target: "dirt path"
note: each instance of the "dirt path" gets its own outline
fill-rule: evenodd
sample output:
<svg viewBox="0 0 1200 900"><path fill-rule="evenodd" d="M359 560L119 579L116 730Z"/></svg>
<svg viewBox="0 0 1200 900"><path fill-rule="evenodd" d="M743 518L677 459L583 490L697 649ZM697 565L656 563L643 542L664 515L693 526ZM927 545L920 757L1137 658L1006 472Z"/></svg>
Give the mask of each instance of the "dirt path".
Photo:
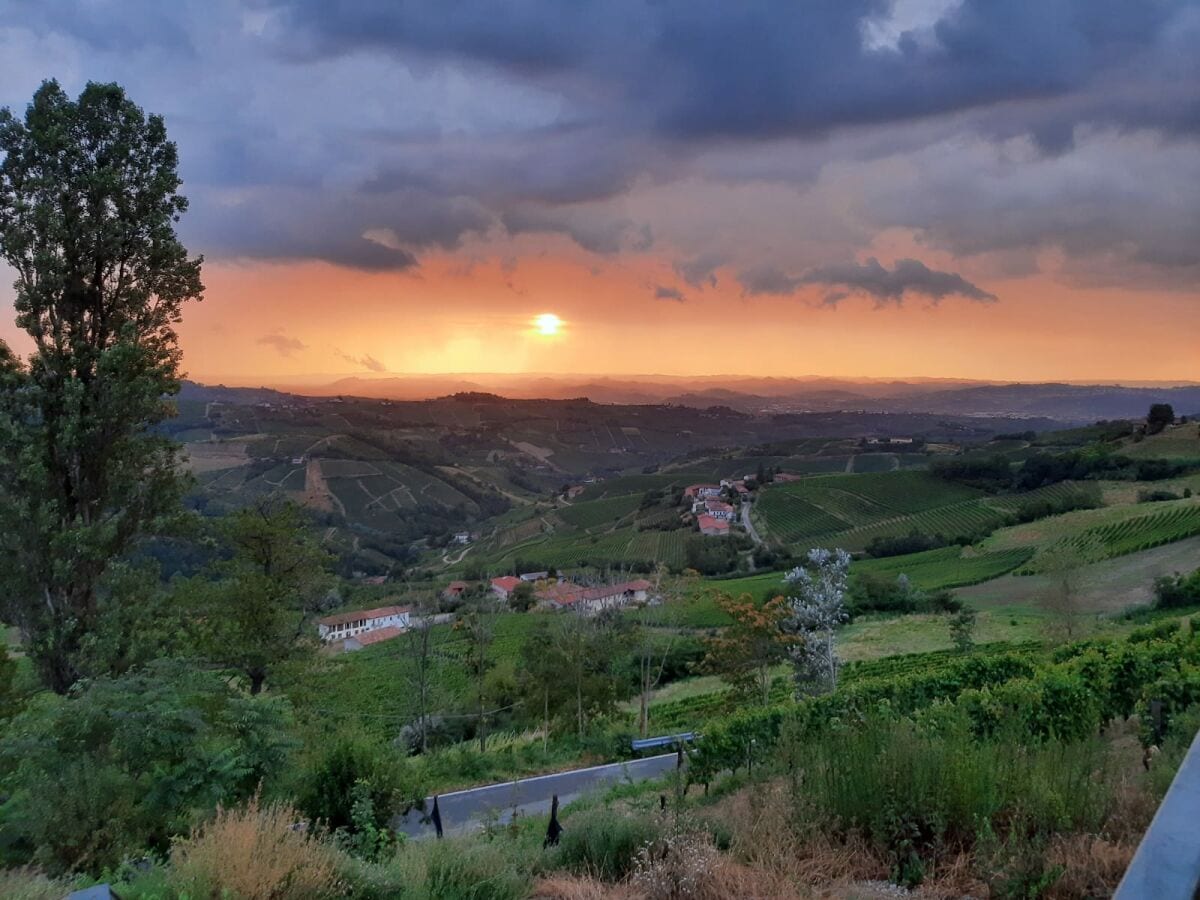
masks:
<svg viewBox="0 0 1200 900"><path fill-rule="evenodd" d="M344 517L347 513L343 504L330 489L321 471L319 459L310 459L307 464L306 474L304 504L311 507L327 511L339 511Z"/></svg>

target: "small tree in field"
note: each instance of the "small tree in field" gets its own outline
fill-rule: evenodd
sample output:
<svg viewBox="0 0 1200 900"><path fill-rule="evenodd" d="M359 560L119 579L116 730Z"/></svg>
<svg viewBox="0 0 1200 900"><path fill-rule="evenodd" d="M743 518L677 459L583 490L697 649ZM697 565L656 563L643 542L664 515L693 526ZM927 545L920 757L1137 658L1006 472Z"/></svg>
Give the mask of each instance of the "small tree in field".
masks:
<svg viewBox="0 0 1200 900"><path fill-rule="evenodd" d="M1038 603L1047 614L1052 635L1061 640L1070 641L1078 637L1083 627L1087 610L1086 597L1083 581L1083 566L1100 555L1100 548L1087 544L1061 542L1045 550L1038 561L1041 572L1047 577L1047 585L1038 598Z"/></svg>
<svg viewBox="0 0 1200 900"><path fill-rule="evenodd" d="M836 652L835 630L849 619L844 603L847 587L850 555L842 549L831 550L816 548L807 555L807 565L793 570L785 577L791 614L785 626L797 639L791 651L798 694L809 694L835 690L840 662Z"/></svg>
<svg viewBox="0 0 1200 900"><path fill-rule="evenodd" d="M974 646L974 632L976 624L976 611L965 606L957 612L950 615L948 623L951 639L957 650L964 653L971 651Z"/></svg>
<svg viewBox="0 0 1200 900"><path fill-rule="evenodd" d="M1147 430L1148 434L1155 434L1162 431L1165 427L1174 423L1175 415L1172 405L1165 403L1155 403L1150 408L1146 418Z"/></svg>
<svg viewBox="0 0 1200 900"><path fill-rule="evenodd" d="M703 668L725 680L739 698L766 705L769 701L773 667L787 661L798 640L797 636L784 629L793 614L791 606L783 596L773 598L760 606L745 594L736 599L727 595L717 596L717 605L733 620L719 636L707 640Z"/></svg>

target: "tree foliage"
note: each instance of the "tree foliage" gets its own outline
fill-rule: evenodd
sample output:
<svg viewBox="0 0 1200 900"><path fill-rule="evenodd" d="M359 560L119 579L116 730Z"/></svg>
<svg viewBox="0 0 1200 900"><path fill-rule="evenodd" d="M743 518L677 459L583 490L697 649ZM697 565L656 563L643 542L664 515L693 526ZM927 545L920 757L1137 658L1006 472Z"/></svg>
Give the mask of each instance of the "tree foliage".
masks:
<svg viewBox="0 0 1200 900"><path fill-rule="evenodd" d="M773 598L761 605L755 603L748 594L738 598L722 595L716 599L717 604L732 620L720 635L706 640L706 655L703 662L704 669L721 677L740 698L764 705L768 704L774 666L787 661L799 638L784 628L794 613L790 604L783 596Z"/></svg>
<svg viewBox="0 0 1200 900"><path fill-rule="evenodd" d="M247 678L252 695L260 692L268 677L282 665L304 656L315 647L312 618L319 611L332 583L328 573L331 557L319 546L299 507L293 503L267 497L231 515L217 527L232 555L211 565L208 575L189 580L181 587L180 594L190 598L187 604L203 617L198 648L204 657L238 671Z"/></svg>
<svg viewBox="0 0 1200 900"><path fill-rule="evenodd" d="M285 730L291 716L287 703L277 698L250 698L234 689L226 680L183 663L162 660L133 674L96 679L71 698L44 693L6 725L0 743L0 783L8 797L0 807L0 846L21 859L31 859L56 871L79 869L95 871L118 864L125 856L150 849L165 850L173 836L183 834L219 803L231 803L249 796L280 767L291 744Z"/></svg>
<svg viewBox="0 0 1200 900"><path fill-rule="evenodd" d="M153 531L177 508L182 484L174 445L154 429L173 413L179 360L175 331L184 303L201 297L200 259L190 257L175 235L175 224L188 205L178 191L177 155L160 116L146 116L117 85L89 83L74 102L52 81L39 88L22 119L0 109L0 258L16 272L14 305L18 323L33 339L34 351L24 365L0 343L0 555L16 564L2 567L8 616L23 630L29 653L46 685L63 694L81 674L80 644L95 622L103 577L111 562L123 556L140 535Z"/></svg>

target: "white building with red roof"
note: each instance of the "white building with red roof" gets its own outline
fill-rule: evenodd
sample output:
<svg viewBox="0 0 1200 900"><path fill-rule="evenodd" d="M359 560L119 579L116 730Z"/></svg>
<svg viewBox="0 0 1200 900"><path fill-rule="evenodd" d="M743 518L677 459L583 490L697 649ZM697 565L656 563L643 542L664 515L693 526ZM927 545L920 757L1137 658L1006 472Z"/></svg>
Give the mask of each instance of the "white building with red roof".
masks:
<svg viewBox="0 0 1200 900"><path fill-rule="evenodd" d="M717 484L695 484L689 486L684 489L683 495L685 499L697 499L716 498L720 496L722 488Z"/></svg>
<svg viewBox="0 0 1200 900"><path fill-rule="evenodd" d="M411 608L406 606L390 606L373 609L345 612L326 617L318 620L318 632L322 641L328 642L345 639L386 628L396 628L402 631L408 628Z"/></svg>
<svg viewBox="0 0 1200 900"><path fill-rule="evenodd" d="M524 583L521 578L514 576L504 576L491 579L491 590L495 594L502 600L507 602L512 592L519 586Z"/></svg>
<svg viewBox="0 0 1200 900"><path fill-rule="evenodd" d="M632 604L646 602L653 585L643 578L609 585L586 587L569 582L561 582L539 589L536 595L541 602L554 608L563 609L579 609L593 614L606 609L623 607Z"/></svg>

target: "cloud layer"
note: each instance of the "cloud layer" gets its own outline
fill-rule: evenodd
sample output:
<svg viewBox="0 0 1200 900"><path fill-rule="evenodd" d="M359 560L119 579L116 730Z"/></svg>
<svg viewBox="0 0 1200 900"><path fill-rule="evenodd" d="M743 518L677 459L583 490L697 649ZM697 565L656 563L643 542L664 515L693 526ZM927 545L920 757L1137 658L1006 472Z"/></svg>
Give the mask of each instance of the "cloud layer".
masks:
<svg viewBox="0 0 1200 900"><path fill-rule="evenodd" d="M563 247L600 267L651 256L662 265L651 299L672 300L729 286L750 298L812 289L834 303L845 293L892 305L907 297L994 301L990 279L1040 269L1048 253L1056 259L1054 278L1143 289L1187 289L1200 273L1200 6L1186 0L864 0L803 4L782 0L724 3L690 0L513 0L499 15L493 2L461 0L451 8L412 0L179 1L107 0L58 6L19 1L8 4L0 32L0 103L22 107L42 77L58 76L71 91L88 79L121 81L147 109L163 112L181 153L192 210L184 221L185 239L212 259L319 260L364 271L419 272L430 253L507 259ZM262 340L283 354L299 351L280 334Z"/></svg>

